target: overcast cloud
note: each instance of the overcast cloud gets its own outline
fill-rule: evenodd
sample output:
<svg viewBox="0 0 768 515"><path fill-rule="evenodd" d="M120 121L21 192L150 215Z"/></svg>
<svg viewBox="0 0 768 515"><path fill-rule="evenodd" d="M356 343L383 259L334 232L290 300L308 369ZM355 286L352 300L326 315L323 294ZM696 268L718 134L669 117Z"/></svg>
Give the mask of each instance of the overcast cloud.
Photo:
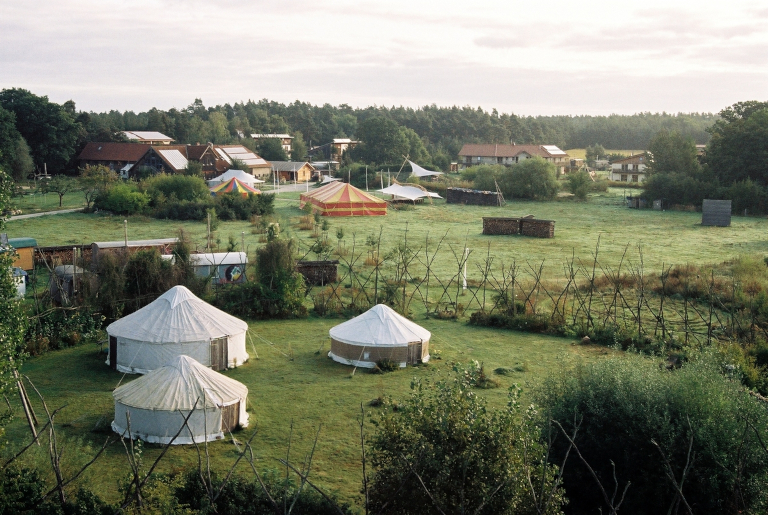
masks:
<svg viewBox="0 0 768 515"><path fill-rule="evenodd" d="M119 0L40 0L34 3L0 0L0 88L22 87L61 103L72 98L80 109L98 111L182 108L199 98L209 105L267 98L287 103L297 100L364 107L370 105L468 105L521 114L629 114L642 111L715 112L735 102L745 100L767 100L768 82L768 10L758 1L680 3L656 0L637 2L526 2L479 0L471 2L406 0L366 1Z"/></svg>

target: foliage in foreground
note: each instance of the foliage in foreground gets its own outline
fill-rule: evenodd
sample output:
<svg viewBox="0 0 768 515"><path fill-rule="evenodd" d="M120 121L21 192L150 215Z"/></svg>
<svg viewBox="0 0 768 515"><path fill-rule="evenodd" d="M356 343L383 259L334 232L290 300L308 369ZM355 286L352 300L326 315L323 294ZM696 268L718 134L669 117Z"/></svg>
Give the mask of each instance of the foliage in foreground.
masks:
<svg viewBox="0 0 768 515"><path fill-rule="evenodd" d="M593 469L608 493L614 490L614 471L620 493L628 485L622 511L641 515L667 513L671 506L679 506L680 513L685 513L683 496L695 513L715 514L764 512L768 498L765 486L768 476L768 456L761 442L768 442L768 414L766 406L748 394L715 352L706 352L676 370L668 370L645 358L629 355L607 359L554 374L536 391L535 397L545 421L554 420L570 434L579 426L575 441L580 453ZM569 500L569 513L594 513L606 507L594 477L572 450L564 472L564 484ZM560 435L554 442L551 457L553 463L562 463L569 443ZM561 430L556 424L549 428L553 435ZM673 481L681 487L683 497L677 494Z"/></svg>
<svg viewBox="0 0 768 515"><path fill-rule="evenodd" d="M377 431L371 442L370 459L375 469L369 493L372 512L405 514L460 513L501 514L560 513L560 507L564 502L564 492L557 486L556 467L546 465L545 448L540 444L533 407L523 412L518 404L520 389L511 390L507 407L496 410L489 409L485 401L472 390L476 374L457 366L450 377L430 383L413 380L411 397L401 404L385 403L381 417L375 420Z"/></svg>

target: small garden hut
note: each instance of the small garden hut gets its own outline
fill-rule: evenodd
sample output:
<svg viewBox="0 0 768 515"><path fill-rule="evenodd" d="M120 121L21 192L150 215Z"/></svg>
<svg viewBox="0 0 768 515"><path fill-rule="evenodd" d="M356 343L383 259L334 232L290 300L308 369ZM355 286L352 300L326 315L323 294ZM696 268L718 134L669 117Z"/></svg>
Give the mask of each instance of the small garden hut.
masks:
<svg viewBox="0 0 768 515"><path fill-rule="evenodd" d="M429 341L432 333L400 315L384 304L378 304L361 315L330 329L331 348L328 356L340 363L373 369L379 362L386 361L397 363L401 367L429 362Z"/></svg>
<svg viewBox="0 0 768 515"><path fill-rule="evenodd" d="M232 178L229 180L209 188L213 196L228 193L238 193L245 197L252 194L261 194L261 191L252 187L236 178Z"/></svg>
<svg viewBox="0 0 768 515"><path fill-rule="evenodd" d="M308 193L300 194L300 207L303 208L308 202L312 205L314 210L319 212L323 216L382 216L387 214L387 202L346 183L335 181Z"/></svg>
<svg viewBox="0 0 768 515"><path fill-rule="evenodd" d="M175 286L145 307L109 325L107 331L109 338L109 356L107 362L111 368L122 372L146 374L179 355L191 356L205 366L218 370L239 366L249 358L245 346L247 323L220 310L198 298L184 286Z"/></svg>
<svg viewBox="0 0 768 515"><path fill-rule="evenodd" d="M115 389L113 393L115 405L115 417L112 423L112 430L128 438L130 421L130 436L147 442L165 444L189 444L220 439L239 426L244 427L248 426L248 416L246 412L247 387L240 383L202 365L192 358L182 355L174 358L161 367L136 380ZM193 411L184 428L184 419ZM179 437L173 439L180 429Z"/></svg>

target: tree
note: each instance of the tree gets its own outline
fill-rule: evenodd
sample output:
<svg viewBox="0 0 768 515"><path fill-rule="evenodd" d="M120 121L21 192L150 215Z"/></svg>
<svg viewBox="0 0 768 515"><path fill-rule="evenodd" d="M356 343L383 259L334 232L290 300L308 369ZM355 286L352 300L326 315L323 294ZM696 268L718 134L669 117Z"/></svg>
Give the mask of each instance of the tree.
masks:
<svg viewBox="0 0 768 515"><path fill-rule="evenodd" d="M535 200L550 199L554 197L559 189L556 176L556 170L555 165L539 157L534 157L525 160L518 164L513 166L503 175L499 184L505 196L509 198L519 198Z"/></svg>
<svg viewBox="0 0 768 515"><path fill-rule="evenodd" d="M450 377L430 385L414 378L411 397L401 402L385 402L381 416L373 422L378 428L371 440L369 457L374 468L369 495L371 513L424 514L458 514L463 513L498 514L558 514L564 501L562 491L554 484L555 468L546 465L545 448L538 443L539 429L532 423L535 410L521 411L518 403L520 390L512 390L506 407L493 410L473 391L483 367L475 362L470 368L455 367ZM536 503L531 485L553 493L550 503Z"/></svg>
<svg viewBox="0 0 768 515"><path fill-rule="evenodd" d="M86 203L86 210L90 211L91 206L99 194L105 191L109 185L118 181L119 177L115 171L103 165L89 166L81 168L78 180L81 190L83 191Z"/></svg>
<svg viewBox="0 0 768 515"><path fill-rule="evenodd" d="M648 148L648 163L647 172L649 176L658 173L677 173L692 177L700 176L701 168L698 161L696 146L692 138L684 136L676 131L661 130L657 133L651 141Z"/></svg>
<svg viewBox="0 0 768 515"><path fill-rule="evenodd" d="M7 160L7 168L14 180L18 182L25 179L34 172L34 162L31 156L29 147L23 137L19 136L12 153Z"/></svg>
<svg viewBox="0 0 768 515"><path fill-rule="evenodd" d="M0 165L5 170L10 171L10 161L12 160L16 150L18 140L22 137L16 127L16 119L14 113L0 107Z"/></svg>
<svg viewBox="0 0 768 515"><path fill-rule="evenodd" d="M361 142L353 151L353 157L367 163L387 164L392 163L399 163L403 161L403 156L409 153L410 143L405 133L396 122L384 117L373 117L363 122L358 128L357 137Z"/></svg>
<svg viewBox="0 0 768 515"><path fill-rule="evenodd" d="M292 141L292 146L291 153L290 157L292 161L304 161L307 157L307 147L304 141L303 136L301 132L298 131L293 134L294 138Z"/></svg>
<svg viewBox="0 0 768 515"><path fill-rule="evenodd" d="M12 273L12 264L14 260L14 254L7 249L0 249L0 393L5 393L14 380L14 371L18 370L25 355L23 338L26 330L27 319L20 301L17 297L16 285ZM10 197L13 185L11 178L0 169L0 232L5 228L5 219L2 215L10 205Z"/></svg>
<svg viewBox="0 0 768 515"><path fill-rule="evenodd" d="M59 172L65 170L76 151L78 141L84 129L76 123L70 111L75 108L71 104L67 110L60 105L49 101L46 96L37 96L26 90L17 88L1 90L0 95L0 107L14 113L16 120L16 128L30 147L31 154L38 169L42 170L46 163L49 171Z"/></svg>
<svg viewBox="0 0 768 515"><path fill-rule="evenodd" d="M267 138L260 140L257 150L258 155L268 161L288 161L288 157L283 147L280 139L276 138Z"/></svg>
<svg viewBox="0 0 768 515"><path fill-rule="evenodd" d="M197 161L189 160L184 170L184 175L193 176L203 178L204 176L203 167L201 163Z"/></svg>
<svg viewBox="0 0 768 515"><path fill-rule="evenodd" d="M597 144L586 147L585 155L588 166L594 167L596 160L606 157L607 153L603 146L598 144Z"/></svg>
<svg viewBox="0 0 768 515"><path fill-rule="evenodd" d="M57 174L50 179L41 181L40 186L39 186L42 193L56 193L59 197L59 207L62 207L63 196L68 193L77 190L79 186L78 182L72 178L62 174Z"/></svg>
<svg viewBox="0 0 768 515"><path fill-rule="evenodd" d="M567 176L568 190L579 200L586 200L589 191L591 187L592 180L588 172L582 170L578 171L572 172Z"/></svg>
<svg viewBox="0 0 768 515"><path fill-rule="evenodd" d="M751 179L762 186L768 186L768 102L749 101L737 103L719 112L721 118L708 131L711 135L711 139L707 146L704 159L712 173L716 175L722 183L729 185L735 182Z"/></svg>

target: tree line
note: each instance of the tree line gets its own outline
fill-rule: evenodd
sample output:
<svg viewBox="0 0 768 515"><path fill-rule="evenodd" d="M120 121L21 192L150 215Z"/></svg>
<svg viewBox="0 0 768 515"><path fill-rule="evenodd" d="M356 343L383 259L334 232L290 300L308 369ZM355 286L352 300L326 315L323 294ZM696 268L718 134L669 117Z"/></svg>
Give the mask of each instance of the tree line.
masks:
<svg viewBox="0 0 768 515"><path fill-rule="evenodd" d="M304 159L307 148L329 142L334 138L362 138L369 133L398 127L399 133L389 136L423 163L443 167L456 158L464 143L524 144L553 144L565 148L582 148L597 144L610 149L645 149L655 134L662 130L675 131L701 144L708 142L709 134L705 131L720 118L712 113L639 113L632 115L588 116L525 116L471 107L429 105L417 108L398 106L370 106L358 109L347 105L319 105L298 101L288 104L265 99L206 107L200 98L185 107L162 110L153 108L145 112L124 111L92 112L78 111L74 100L58 104L24 89L11 88L0 91L0 165L18 179L45 167L54 172L74 173L77 167L76 156L88 141L122 141L122 130L159 131L182 143L243 144L256 151L257 143L247 136L253 133L287 133L294 136L294 145L298 147L291 158Z"/></svg>

